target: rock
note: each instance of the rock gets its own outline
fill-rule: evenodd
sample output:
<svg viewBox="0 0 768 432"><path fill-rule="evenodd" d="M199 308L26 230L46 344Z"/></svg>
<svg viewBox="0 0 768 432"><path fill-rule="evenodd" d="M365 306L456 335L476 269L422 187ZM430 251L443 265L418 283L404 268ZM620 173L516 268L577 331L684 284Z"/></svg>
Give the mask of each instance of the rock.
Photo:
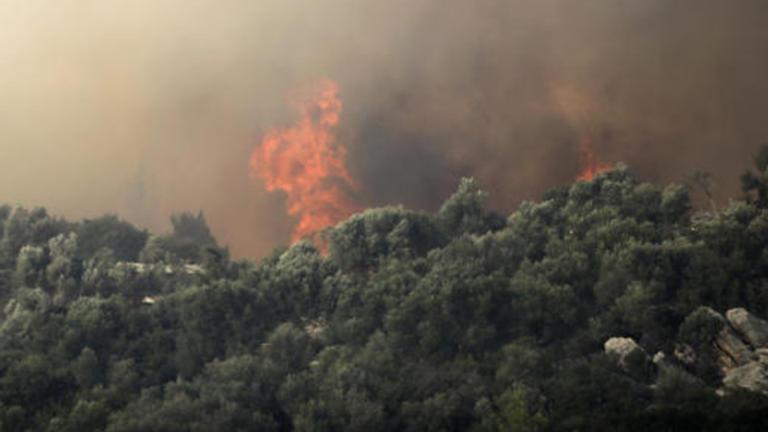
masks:
<svg viewBox="0 0 768 432"><path fill-rule="evenodd" d="M724 372L745 365L754 360L754 355L747 345L740 339L730 327L725 327L718 335L715 341L715 346L721 354L719 360Z"/></svg>
<svg viewBox="0 0 768 432"><path fill-rule="evenodd" d="M155 297L150 296L146 296L142 299L142 303L144 304L148 304L149 305L154 304L157 302L157 298Z"/></svg>
<svg viewBox="0 0 768 432"><path fill-rule="evenodd" d="M727 374L730 370L747 364L756 358L749 346L744 342L726 319L719 313L711 309L707 308L709 313L723 324L722 328L715 338L714 345L720 354L718 360L724 374Z"/></svg>
<svg viewBox="0 0 768 432"><path fill-rule="evenodd" d="M305 333L311 338L316 339L321 335L324 330L326 326L324 322L318 321L310 321L306 323L304 329Z"/></svg>
<svg viewBox="0 0 768 432"><path fill-rule="evenodd" d="M674 355L676 359L682 363L687 365L691 365L696 362L697 357L694 349L690 345L686 344L677 344L674 351Z"/></svg>
<svg viewBox="0 0 768 432"><path fill-rule="evenodd" d="M728 310L724 316L709 307L701 307L695 312L699 315L695 318L707 331L719 328L711 342L721 368L723 386L716 393L721 396L725 395L728 389L739 388L761 393L768 396L768 322L756 317L743 308ZM682 365L692 366L701 361L711 361L706 347L692 347L686 344L677 344L673 355ZM660 358L657 364L663 363L663 358ZM704 349L704 354L695 350Z"/></svg>
<svg viewBox="0 0 768 432"><path fill-rule="evenodd" d="M606 354L616 356L618 360L618 364L623 367L626 366L626 360L628 356L637 350L645 354L645 352L632 338L614 337L607 340L604 344L604 350Z"/></svg>
<svg viewBox="0 0 768 432"><path fill-rule="evenodd" d="M759 361L762 361L768 364L768 348L760 348L755 351L755 353L757 356Z"/></svg>
<svg viewBox="0 0 768 432"><path fill-rule="evenodd" d="M652 364L655 365L657 371L664 369L675 368L674 364L666 354L659 350L652 358Z"/></svg>
<svg viewBox="0 0 768 432"><path fill-rule="evenodd" d="M727 319L731 326L754 348L768 347L768 322L756 317L743 308L735 308L727 311L726 314Z"/></svg>
<svg viewBox="0 0 768 432"><path fill-rule="evenodd" d="M750 362L745 365L730 370L723 379L723 383L725 387L735 388L736 387L742 388L768 395L768 357L764 357L760 360Z"/></svg>

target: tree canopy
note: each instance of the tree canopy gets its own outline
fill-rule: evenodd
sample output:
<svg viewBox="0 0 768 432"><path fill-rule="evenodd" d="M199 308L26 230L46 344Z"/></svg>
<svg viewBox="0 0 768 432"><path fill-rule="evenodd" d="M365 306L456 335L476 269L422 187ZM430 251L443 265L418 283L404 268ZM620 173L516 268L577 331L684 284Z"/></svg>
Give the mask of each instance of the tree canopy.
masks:
<svg viewBox="0 0 768 432"><path fill-rule="evenodd" d="M767 427L768 398L758 391L721 391L722 374L711 344L724 327L714 312L744 306L757 316L768 317L768 209L763 196L765 160L757 158L758 172L743 176L746 198L718 211L695 212L684 186L646 184L623 167L550 191L537 202L526 202L505 219L484 206L485 193L476 181L466 178L435 215L394 207L365 210L328 231L327 255L307 241L279 250L258 263L233 260L215 240L201 212L173 215L173 233L154 236L111 215L73 224L42 211L0 206L0 431L326 431L756 430ZM619 362L604 352L603 343L614 336L631 337L640 347ZM675 360L686 345L699 357L693 364ZM663 367L646 359L645 352L674 360Z"/></svg>

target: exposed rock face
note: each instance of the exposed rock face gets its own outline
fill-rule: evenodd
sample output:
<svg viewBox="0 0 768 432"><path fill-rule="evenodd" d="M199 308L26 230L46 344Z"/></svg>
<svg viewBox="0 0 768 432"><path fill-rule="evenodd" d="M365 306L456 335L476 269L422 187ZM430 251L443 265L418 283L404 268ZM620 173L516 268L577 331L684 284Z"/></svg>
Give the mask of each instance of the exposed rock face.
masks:
<svg viewBox="0 0 768 432"><path fill-rule="evenodd" d="M718 353L718 362L724 375L732 369L743 365L753 360L754 356L749 346L743 341L739 335L730 325L724 316L713 309L705 307L700 309L707 313L713 321L718 321L721 325L721 329L715 337L713 343L715 348ZM684 344L679 344L676 348L674 353L676 358L685 364L691 364L696 361L697 356L691 347Z"/></svg>
<svg viewBox="0 0 768 432"><path fill-rule="evenodd" d="M766 362L768 362L768 347L763 347L765 348L758 348L755 352L757 356L759 361Z"/></svg>
<svg viewBox="0 0 768 432"><path fill-rule="evenodd" d="M756 348L768 346L768 322L756 317L743 308L735 308L727 311L726 316L729 323L752 347Z"/></svg>
<svg viewBox="0 0 768 432"><path fill-rule="evenodd" d="M604 344L604 350L606 354L616 356L618 360L619 365L626 366L626 358L636 350L638 350L643 353L645 352L632 338L618 337L614 337L607 340Z"/></svg>
<svg viewBox="0 0 768 432"><path fill-rule="evenodd" d="M738 387L761 393L768 394L768 362L762 361L753 361L742 366L730 370L723 379L723 383L725 387Z"/></svg>
<svg viewBox="0 0 768 432"><path fill-rule="evenodd" d="M754 316L742 308L726 311L727 323L715 341L715 345L723 354L720 359L724 374L723 385L727 388L742 388L768 395L768 322Z"/></svg>
<svg viewBox="0 0 768 432"><path fill-rule="evenodd" d="M722 386L716 393L722 396L730 388L741 388L768 395L768 321L758 318L741 308L728 310L724 316L712 309L705 308L705 312L723 325L713 339L708 339L715 350L716 360L720 366L722 374ZM667 356L662 351L653 356L652 363L660 370L666 368L695 368L700 361L714 361L710 354L704 355L688 344L677 343L672 356ZM605 353L616 358L618 364L626 370L631 368L629 364L632 360L630 356L639 352L650 361L646 351L631 338L623 337L612 337L603 344Z"/></svg>
<svg viewBox="0 0 768 432"><path fill-rule="evenodd" d="M736 332L726 324L715 339L715 346L720 352L720 363L724 372L751 362L755 358L749 346L745 344Z"/></svg>

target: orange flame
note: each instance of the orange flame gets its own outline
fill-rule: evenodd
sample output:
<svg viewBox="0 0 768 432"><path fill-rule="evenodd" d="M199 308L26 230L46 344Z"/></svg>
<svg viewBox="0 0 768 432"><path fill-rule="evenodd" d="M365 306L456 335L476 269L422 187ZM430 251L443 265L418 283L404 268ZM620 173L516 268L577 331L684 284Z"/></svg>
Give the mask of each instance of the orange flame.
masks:
<svg viewBox="0 0 768 432"><path fill-rule="evenodd" d="M595 176L612 168L607 164L603 163L592 147L592 139L588 136L583 136L580 142L580 147L582 170L576 180L589 181L593 180Z"/></svg>
<svg viewBox="0 0 768 432"><path fill-rule="evenodd" d="M348 191L356 189L357 185L346 168L347 149L336 142L335 128L339 125L342 104L337 95L339 86L331 80L321 80L315 93L298 103L299 119L292 127L282 129L276 128L266 133L260 144L251 154L250 169L263 180L268 191L281 190L287 194L288 213L299 218L292 237L294 242L306 237L312 237L325 228L333 225L360 209L349 198Z"/></svg>

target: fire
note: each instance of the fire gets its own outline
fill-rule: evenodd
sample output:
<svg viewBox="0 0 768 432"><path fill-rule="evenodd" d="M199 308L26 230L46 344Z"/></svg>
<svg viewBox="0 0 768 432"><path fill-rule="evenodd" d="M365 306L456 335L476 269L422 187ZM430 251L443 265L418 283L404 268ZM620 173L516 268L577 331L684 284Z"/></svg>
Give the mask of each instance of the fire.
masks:
<svg viewBox="0 0 768 432"><path fill-rule="evenodd" d="M323 229L333 225L359 210L349 197L349 192L358 187L346 167L347 149L338 143L335 132L340 120L342 103L338 97L338 85L330 80L322 80L311 95L298 102L299 119L291 127L274 129L266 133L251 155L250 165L251 171L263 180L268 191L283 191L287 196L287 213L298 218L292 237L294 242L307 237L313 237Z"/></svg>
<svg viewBox="0 0 768 432"><path fill-rule="evenodd" d="M592 146L592 139L588 136L583 136L580 142L580 147L582 170L576 180L590 181L599 174L610 169L610 166L601 161Z"/></svg>

